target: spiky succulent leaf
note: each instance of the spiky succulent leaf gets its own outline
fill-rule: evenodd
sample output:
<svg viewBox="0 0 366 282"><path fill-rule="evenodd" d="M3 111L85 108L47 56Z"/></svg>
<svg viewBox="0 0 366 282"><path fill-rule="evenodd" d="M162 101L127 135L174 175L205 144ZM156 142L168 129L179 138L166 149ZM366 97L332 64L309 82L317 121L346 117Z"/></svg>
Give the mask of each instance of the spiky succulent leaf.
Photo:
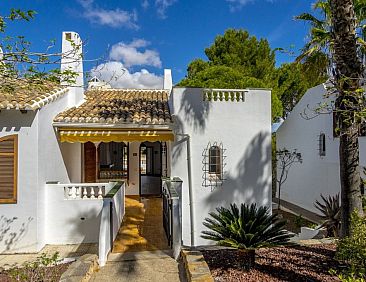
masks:
<svg viewBox="0 0 366 282"><path fill-rule="evenodd" d="M214 241L219 245L227 246L235 248L246 249L252 249L267 246L283 245L288 244L289 239L293 236L283 229L286 223L284 220L280 220L276 214L270 215L267 207L258 207L254 204L249 205L241 204L240 208L235 204L231 204L229 209L222 207L217 208L215 212L208 213L210 217L206 218L203 224L208 230L203 231L201 236L202 238Z"/></svg>

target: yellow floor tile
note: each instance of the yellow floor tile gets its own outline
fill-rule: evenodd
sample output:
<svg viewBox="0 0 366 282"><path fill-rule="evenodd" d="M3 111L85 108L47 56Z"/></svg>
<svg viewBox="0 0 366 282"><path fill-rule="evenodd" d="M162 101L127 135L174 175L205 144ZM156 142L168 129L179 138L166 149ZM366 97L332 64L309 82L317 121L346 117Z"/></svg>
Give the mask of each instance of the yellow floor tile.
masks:
<svg viewBox="0 0 366 282"><path fill-rule="evenodd" d="M115 253L162 250L169 249L168 242L163 228L162 215L162 198L147 198L141 199L137 196L126 196L125 201L125 215L123 221L114 243L112 252Z"/></svg>

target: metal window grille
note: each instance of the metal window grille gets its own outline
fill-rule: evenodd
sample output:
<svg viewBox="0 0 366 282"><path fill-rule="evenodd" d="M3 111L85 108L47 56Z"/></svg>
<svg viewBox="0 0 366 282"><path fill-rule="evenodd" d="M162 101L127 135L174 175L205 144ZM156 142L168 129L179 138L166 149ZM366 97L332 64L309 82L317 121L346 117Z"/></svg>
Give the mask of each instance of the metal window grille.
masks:
<svg viewBox="0 0 366 282"><path fill-rule="evenodd" d="M224 169L226 165L225 161L226 157L225 153L226 149L223 148L223 144L215 142L213 143L208 143L207 147L203 150L203 187L211 187L211 191L212 190L218 187L221 187L225 179L225 174Z"/></svg>

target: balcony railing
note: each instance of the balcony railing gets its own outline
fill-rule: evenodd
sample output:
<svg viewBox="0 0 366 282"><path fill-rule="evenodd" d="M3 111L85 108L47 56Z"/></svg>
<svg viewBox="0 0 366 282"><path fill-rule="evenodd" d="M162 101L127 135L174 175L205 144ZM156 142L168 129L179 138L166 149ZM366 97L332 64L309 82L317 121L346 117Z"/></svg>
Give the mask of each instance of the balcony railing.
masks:
<svg viewBox="0 0 366 282"><path fill-rule="evenodd" d="M116 183L114 182L109 182L107 183L69 183L65 184L57 183L52 183L52 186L58 187L63 189L64 200L84 200L103 199L109 191Z"/></svg>

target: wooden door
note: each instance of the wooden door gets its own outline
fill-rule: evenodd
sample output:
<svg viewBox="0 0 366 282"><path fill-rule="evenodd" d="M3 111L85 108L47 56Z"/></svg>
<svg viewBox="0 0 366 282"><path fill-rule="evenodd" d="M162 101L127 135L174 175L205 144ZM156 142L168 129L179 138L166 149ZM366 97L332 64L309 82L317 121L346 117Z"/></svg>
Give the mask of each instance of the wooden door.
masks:
<svg viewBox="0 0 366 282"><path fill-rule="evenodd" d="M88 142L84 144L84 181L87 183L95 183L96 181L96 148L93 142Z"/></svg>

